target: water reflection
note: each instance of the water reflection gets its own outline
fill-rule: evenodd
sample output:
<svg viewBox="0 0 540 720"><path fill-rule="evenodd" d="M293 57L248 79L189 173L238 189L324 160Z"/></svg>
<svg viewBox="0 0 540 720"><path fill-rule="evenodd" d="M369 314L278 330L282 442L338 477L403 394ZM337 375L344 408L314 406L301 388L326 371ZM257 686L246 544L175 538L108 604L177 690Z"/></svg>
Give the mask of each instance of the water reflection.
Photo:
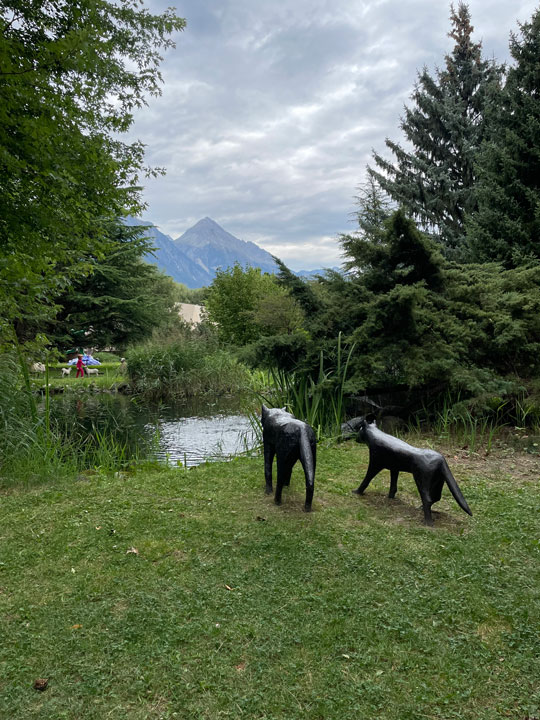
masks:
<svg viewBox="0 0 540 720"><path fill-rule="evenodd" d="M248 417L240 414L232 415L218 414L205 417L183 417L168 421L160 420L158 424L158 442L159 448L156 454L159 459L171 462L178 462L188 466L193 466L205 461L215 461L227 459L240 453L251 450L255 444L254 434Z"/></svg>
<svg viewBox="0 0 540 720"><path fill-rule="evenodd" d="M178 406L156 406L142 405L131 398L120 395L75 396L65 393L51 398L51 420L66 438L85 439L85 446L99 445L99 438L110 438L124 448L126 460L133 457L156 458L160 461L191 466L207 461L226 460L237 454L251 450L257 443L244 403L238 398L223 398L218 402L200 403Z"/></svg>

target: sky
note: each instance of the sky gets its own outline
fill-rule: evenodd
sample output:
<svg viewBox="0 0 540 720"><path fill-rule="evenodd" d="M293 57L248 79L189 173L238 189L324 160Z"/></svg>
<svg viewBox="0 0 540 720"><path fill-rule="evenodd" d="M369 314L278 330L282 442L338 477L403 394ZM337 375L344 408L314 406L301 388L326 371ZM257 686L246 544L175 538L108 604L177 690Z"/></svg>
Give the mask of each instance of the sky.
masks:
<svg viewBox="0 0 540 720"><path fill-rule="evenodd" d="M145 143L147 165L165 167L166 175L146 180L143 198L149 207L142 217L158 226L161 231L176 238L206 215L240 239L251 241L280 258L293 270L340 266L342 260L338 235L354 231L355 198L374 150L385 155L385 138L401 142L400 118L412 92L417 75L425 65L432 74L455 44L450 38L450 3L439 0L176 0L144 0L150 11L159 13L172 4L188 24L176 37L176 49L167 51L161 68L164 80L161 97L149 99L148 107L137 112L129 138ZM472 0L468 3L476 41L482 41L484 57L509 62L508 42L511 31L519 33L519 22L529 21L538 5L534 0Z"/></svg>

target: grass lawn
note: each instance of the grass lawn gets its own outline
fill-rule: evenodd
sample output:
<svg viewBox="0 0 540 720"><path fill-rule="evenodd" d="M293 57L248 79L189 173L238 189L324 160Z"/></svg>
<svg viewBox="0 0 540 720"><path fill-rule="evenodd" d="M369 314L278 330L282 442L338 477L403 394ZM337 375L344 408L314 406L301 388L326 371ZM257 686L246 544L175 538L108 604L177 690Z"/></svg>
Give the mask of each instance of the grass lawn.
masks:
<svg viewBox="0 0 540 720"><path fill-rule="evenodd" d="M433 529L421 525L420 501L410 475L401 476L397 499L387 500L388 473L376 477L364 497L350 495L366 468L367 448L352 443L335 446L320 445L313 513L303 514L303 481L299 467L279 509L264 492L262 459L240 459L190 470L149 467L111 477L90 473L68 480L0 491L0 718L10 720L205 718L384 720L540 718L539 456L497 453L485 458L454 450L448 459L475 517L466 516L445 489ZM38 677L49 681L42 693L32 687Z"/></svg>
<svg viewBox="0 0 540 720"><path fill-rule="evenodd" d="M87 375L77 378L76 375L76 367L72 366L70 375L63 377L60 370L68 365L64 364L56 364L49 367L49 384L52 392L60 390L74 391L83 389L90 390L105 390L114 389L114 387L127 381L127 375L119 362L107 362L97 366L90 366L98 370L99 375ZM44 389L45 385L45 378L44 374L35 374L30 375L33 389Z"/></svg>

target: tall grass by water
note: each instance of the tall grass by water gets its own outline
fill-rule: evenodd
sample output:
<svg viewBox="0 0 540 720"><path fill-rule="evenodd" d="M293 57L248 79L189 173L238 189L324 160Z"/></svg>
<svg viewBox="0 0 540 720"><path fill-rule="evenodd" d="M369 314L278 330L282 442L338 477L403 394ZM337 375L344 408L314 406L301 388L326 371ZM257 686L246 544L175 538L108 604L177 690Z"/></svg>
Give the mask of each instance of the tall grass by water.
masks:
<svg viewBox="0 0 540 720"><path fill-rule="evenodd" d="M131 349L127 355L127 368L129 380L135 393L149 400L170 399L181 399L206 394L232 394L244 391L250 387L252 380L249 370L243 365L228 351L201 340L191 339L180 339L164 345L155 341L151 341Z"/></svg>
<svg viewBox="0 0 540 720"><path fill-rule="evenodd" d="M323 353L320 354L319 371L316 380L309 372L287 372L275 369L269 371L269 383L268 400L276 407L285 407L297 418L302 420L312 426L318 439L325 437L337 437L340 433L341 424L344 420L345 402L346 396L345 392L348 368L354 345L344 354L340 332L337 340L335 368L331 372L325 370Z"/></svg>
<svg viewBox="0 0 540 720"><path fill-rule="evenodd" d="M464 400L458 395L445 394L433 408L425 408L413 418L408 427L409 431L421 433L426 431L476 453L480 449L487 454L491 453L495 439L507 438L512 434L519 438L519 433L530 433L537 436L540 432L540 408L534 396L529 397L524 392L505 398L494 396Z"/></svg>
<svg viewBox="0 0 540 720"><path fill-rule="evenodd" d="M145 453L143 437L128 436L117 431L121 424L117 423L114 431L98 430L90 421L84 423L85 407L82 399L71 397L65 401L71 403L70 407L61 413L56 413L52 407L49 389L49 368L46 364L43 395L36 393L26 365L20 353L4 353L0 360L0 431L3 439L0 445L0 484L5 485L44 482L52 477L73 476L83 471L99 469L117 470ZM104 403L104 413L108 409Z"/></svg>

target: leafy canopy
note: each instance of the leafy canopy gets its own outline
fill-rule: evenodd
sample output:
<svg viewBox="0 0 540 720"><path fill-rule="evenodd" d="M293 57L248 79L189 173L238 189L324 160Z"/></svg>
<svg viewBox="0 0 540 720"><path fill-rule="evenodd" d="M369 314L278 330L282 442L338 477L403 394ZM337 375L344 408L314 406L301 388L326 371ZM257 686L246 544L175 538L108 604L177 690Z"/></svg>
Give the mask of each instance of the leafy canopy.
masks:
<svg viewBox="0 0 540 720"><path fill-rule="evenodd" d="M175 319L180 323L175 307L179 289L172 279L162 274L155 266L144 261L143 257L151 248L151 241L144 237L144 228L116 224L111 227L107 252L101 257L92 257L92 273L74 281L66 293L58 299L61 309L46 335L62 350L82 344L101 348L111 346L124 350L127 345L149 338L156 327L173 325Z"/></svg>
<svg viewBox="0 0 540 720"><path fill-rule="evenodd" d="M288 335L302 325L303 315L299 306L277 282L275 276L261 272L260 268L247 267L244 269L238 262L234 266L225 270L219 269L207 292L205 303L206 314L209 320L217 325L218 333L221 340L238 345L246 345L255 341L262 336L283 333Z"/></svg>
<svg viewBox="0 0 540 720"><path fill-rule="evenodd" d="M10 325L21 318L38 322L55 314L54 300L74 278L92 271L92 258L107 250L109 223L127 210L135 214L141 207L139 176L144 169L142 144L121 142L119 135L131 126L134 110L146 103L146 96L160 94L160 51L173 46L171 35L186 24L169 9L159 16L151 13L135 0L87 0L63 1L5 0L0 7L0 318L0 336L8 334Z"/></svg>

